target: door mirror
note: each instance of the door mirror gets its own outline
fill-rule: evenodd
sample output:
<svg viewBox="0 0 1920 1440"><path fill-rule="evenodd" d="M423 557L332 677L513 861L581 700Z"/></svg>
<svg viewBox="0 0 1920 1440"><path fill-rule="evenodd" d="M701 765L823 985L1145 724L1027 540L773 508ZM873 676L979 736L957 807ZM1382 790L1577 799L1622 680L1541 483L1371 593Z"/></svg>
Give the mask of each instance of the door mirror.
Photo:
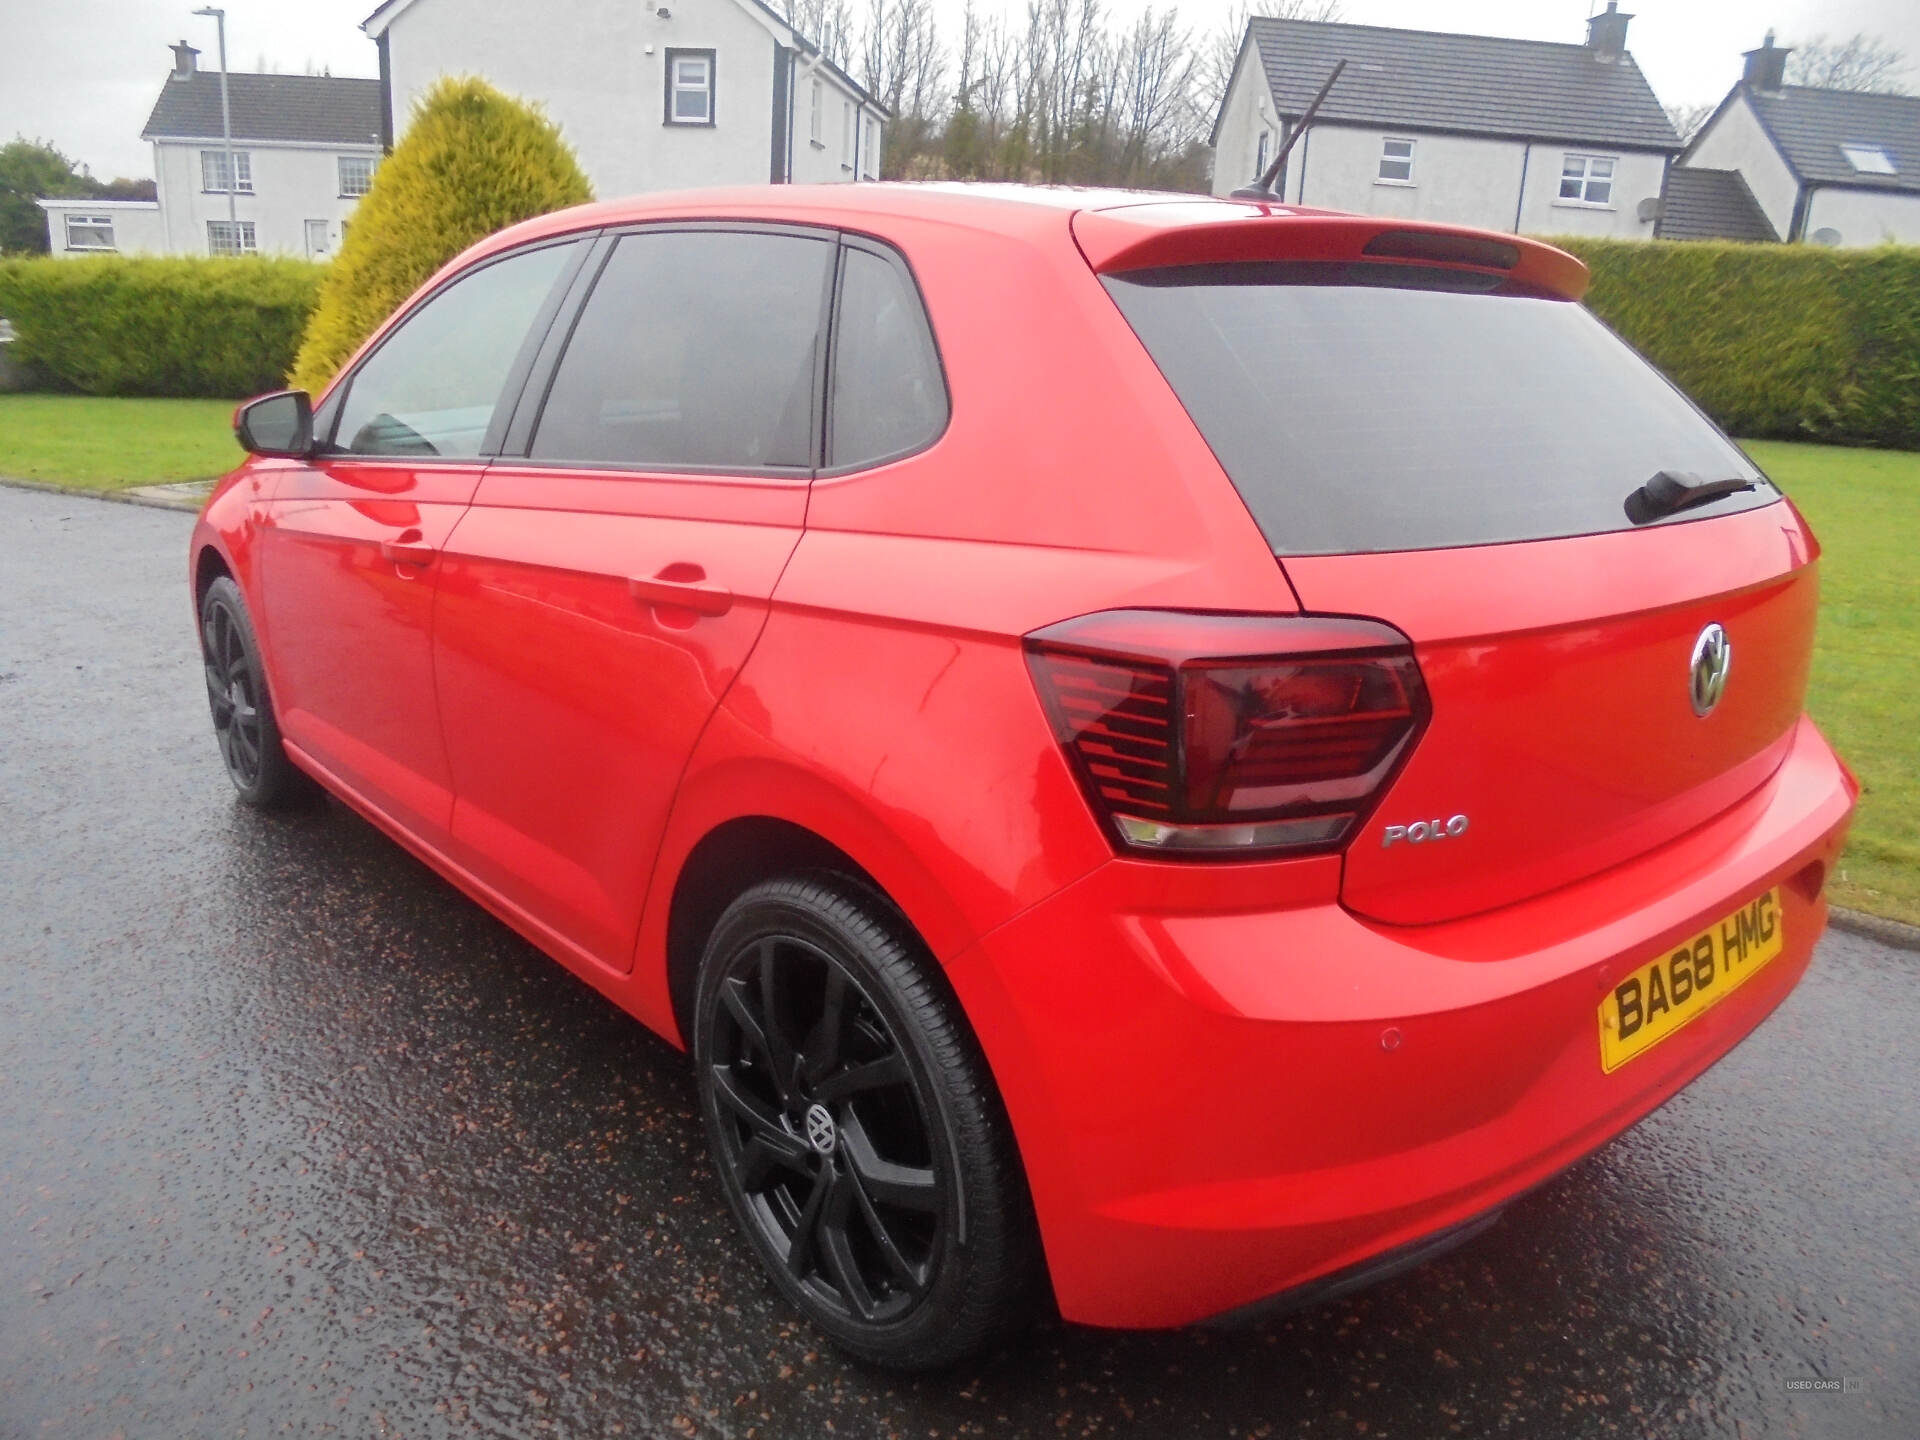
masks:
<svg viewBox="0 0 1920 1440"><path fill-rule="evenodd" d="M288 458L309 458L314 451L310 395L302 390L286 390L259 397L244 404L235 412L234 423L236 437L243 448L253 455Z"/></svg>

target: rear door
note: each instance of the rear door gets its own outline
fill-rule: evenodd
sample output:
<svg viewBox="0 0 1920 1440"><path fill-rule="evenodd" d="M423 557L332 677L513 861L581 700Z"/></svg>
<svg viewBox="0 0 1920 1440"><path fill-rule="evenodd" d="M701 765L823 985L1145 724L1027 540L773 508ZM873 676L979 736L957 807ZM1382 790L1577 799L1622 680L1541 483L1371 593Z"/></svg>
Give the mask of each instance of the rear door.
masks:
<svg viewBox="0 0 1920 1440"><path fill-rule="evenodd" d="M511 395L583 242L556 242L486 262L449 282L405 316L329 398L319 424L332 441L315 461L287 470L277 485L262 534L262 585L280 724L290 740L403 825L436 845L445 838L453 793L436 704L430 637L439 551L480 482L490 432L505 428L501 397Z"/></svg>
<svg viewBox="0 0 1920 1440"><path fill-rule="evenodd" d="M834 236L767 227L650 228L609 238L570 334L556 332L510 428L504 454L488 471L443 556L434 653L455 792L452 853L533 919L610 967L629 968L648 876L679 775L700 733L764 627L771 593L800 535L820 441L826 314L837 246Z"/></svg>
<svg viewBox="0 0 1920 1440"><path fill-rule="evenodd" d="M1346 856L1343 895L1350 908L1388 923L1422 923L1472 913L1566 884L1665 842L1728 807L1772 774L1802 707L1817 599L1809 536L1760 471L1676 391L1577 303L1523 292L1483 274L1404 265L1251 263L1108 276L1107 286L1192 415L1270 542L1307 611L1383 618L1412 638L1433 701L1431 725ZM1661 470L1746 485L1668 512L1629 498ZM1713 648L1714 626L1731 644L1731 664L1716 704L1694 704L1695 651Z"/></svg>

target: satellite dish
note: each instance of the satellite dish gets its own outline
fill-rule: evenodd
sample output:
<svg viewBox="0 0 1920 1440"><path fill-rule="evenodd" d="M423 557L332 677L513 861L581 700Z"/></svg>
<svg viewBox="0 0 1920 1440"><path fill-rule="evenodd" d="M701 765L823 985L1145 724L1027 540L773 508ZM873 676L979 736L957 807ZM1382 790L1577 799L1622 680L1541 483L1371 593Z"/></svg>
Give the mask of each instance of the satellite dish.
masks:
<svg viewBox="0 0 1920 1440"><path fill-rule="evenodd" d="M1643 223L1650 223L1660 218L1663 208L1663 202L1659 196L1649 196L1644 198L1639 202L1637 210L1638 219Z"/></svg>
<svg viewBox="0 0 1920 1440"><path fill-rule="evenodd" d="M1838 246L1842 240L1842 235L1838 230L1831 227L1822 227L1812 232L1810 238L1813 243L1831 247Z"/></svg>

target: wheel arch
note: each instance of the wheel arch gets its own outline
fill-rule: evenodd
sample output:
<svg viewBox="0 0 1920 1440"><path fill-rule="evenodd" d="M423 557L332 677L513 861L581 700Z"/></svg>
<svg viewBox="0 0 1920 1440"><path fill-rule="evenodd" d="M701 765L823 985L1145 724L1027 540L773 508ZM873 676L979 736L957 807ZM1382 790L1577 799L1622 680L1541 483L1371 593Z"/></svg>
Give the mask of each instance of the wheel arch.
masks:
<svg viewBox="0 0 1920 1440"><path fill-rule="evenodd" d="M674 1021L682 1039L691 1045L691 1023L700 963L708 937L732 900L763 880L808 871L830 871L854 881L893 907L899 909L871 873L847 852L807 827L773 815L740 815L711 828L689 851L675 878L666 916L666 983Z"/></svg>
<svg viewBox="0 0 1920 1440"><path fill-rule="evenodd" d="M193 596L196 618L208 590L215 579L223 577L235 580L235 570L214 540L204 537L196 544L193 559Z"/></svg>
<svg viewBox="0 0 1920 1440"><path fill-rule="evenodd" d="M669 1037L686 1044L694 975L707 934L733 896L774 874L821 868L846 875L897 910L943 967L985 928L916 855L911 839L861 798L821 774L766 753L749 737L728 735L738 723L722 709L702 746L711 762L688 767L661 845L640 935L631 995L636 1013Z"/></svg>

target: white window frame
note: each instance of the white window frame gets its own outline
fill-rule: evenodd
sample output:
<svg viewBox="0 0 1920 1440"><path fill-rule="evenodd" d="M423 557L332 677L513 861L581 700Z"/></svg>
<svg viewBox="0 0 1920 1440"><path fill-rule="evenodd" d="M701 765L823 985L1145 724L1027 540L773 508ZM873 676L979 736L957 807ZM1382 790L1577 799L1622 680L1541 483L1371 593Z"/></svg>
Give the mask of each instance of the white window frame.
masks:
<svg viewBox="0 0 1920 1440"><path fill-rule="evenodd" d="M811 89L810 130L809 135L810 143L815 149L825 149L823 138L824 89L822 80L816 76L811 81Z"/></svg>
<svg viewBox="0 0 1920 1440"><path fill-rule="evenodd" d="M1892 176L1901 173L1884 145L1867 142L1841 142L1839 148L1854 171L1858 174Z"/></svg>
<svg viewBox="0 0 1920 1440"><path fill-rule="evenodd" d="M229 185L214 183L225 178L227 150L223 149L201 149L203 193L216 194L229 194ZM231 194L254 194L250 151L236 149L232 153L234 175Z"/></svg>
<svg viewBox="0 0 1920 1440"><path fill-rule="evenodd" d="M1555 205L1614 210L1614 192L1619 182L1618 156L1568 152L1564 155L1555 201ZM1595 187L1604 187L1604 195L1598 199L1592 198ZM1575 194L1567 193L1570 182L1575 188ZM1604 173L1597 168L1604 166Z"/></svg>
<svg viewBox="0 0 1920 1440"><path fill-rule="evenodd" d="M216 256L234 256L257 253L255 221L249 220L228 221L221 219L211 219L207 222L208 254ZM228 249L215 235L230 225L235 227L233 247Z"/></svg>
<svg viewBox="0 0 1920 1440"><path fill-rule="evenodd" d="M716 126L716 55L714 50L669 48L666 54L666 98L665 123L673 126L710 127ZM681 103L682 97L699 97L702 112L698 115L682 114Z"/></svg>
<svg viewBox="0 0 1920 1440"><path fill-rule="evenodd" d="M869 115L865 120L865 148L864 162L861 168L863 178L871 180L878 178L880 142L880 128L878 119Z"/></svg>
<svg viewBox="0 0 1920 1440"><path fill-rule="evenodd" d="M68 252L101 253L118 252L112 216L107 214L74 212L63 214L65 247ZM105 243L75 244L74 233L76 225L96 230L105 228Z"/></svg>
<svg viewBox="0 0 1920 1440"><path fill-rule="evenodd" d="M1412 137L1396 136L1382 137L1381 151L1374 183L1380 185L1411 187L1416 184L1415 173L1416 142ZM1405 174L1389 174L1389 167L1396 169L1404 165ZM1393 147L1404 147L1404 153L1397 153Z"/></svg>
<svg viewBox="0 0 1920 1440"><path fill-rule="evenodd" d="M1252 178L1257 182L1265 173L1269 165L1272 135L1270 131L1264 128L1259 133L1256 146L1256 162Z"/></svg>
<svg viewBox="0 0 1920 1440"><path fill-rule="evenodd" d="M336 159L339 198L359 198L369 192L377 157L370 155L338 155ZM364 166L364 181L355 189L349 182L349 166L354 167L354 176L360 176L359 167Z"/></svg>

